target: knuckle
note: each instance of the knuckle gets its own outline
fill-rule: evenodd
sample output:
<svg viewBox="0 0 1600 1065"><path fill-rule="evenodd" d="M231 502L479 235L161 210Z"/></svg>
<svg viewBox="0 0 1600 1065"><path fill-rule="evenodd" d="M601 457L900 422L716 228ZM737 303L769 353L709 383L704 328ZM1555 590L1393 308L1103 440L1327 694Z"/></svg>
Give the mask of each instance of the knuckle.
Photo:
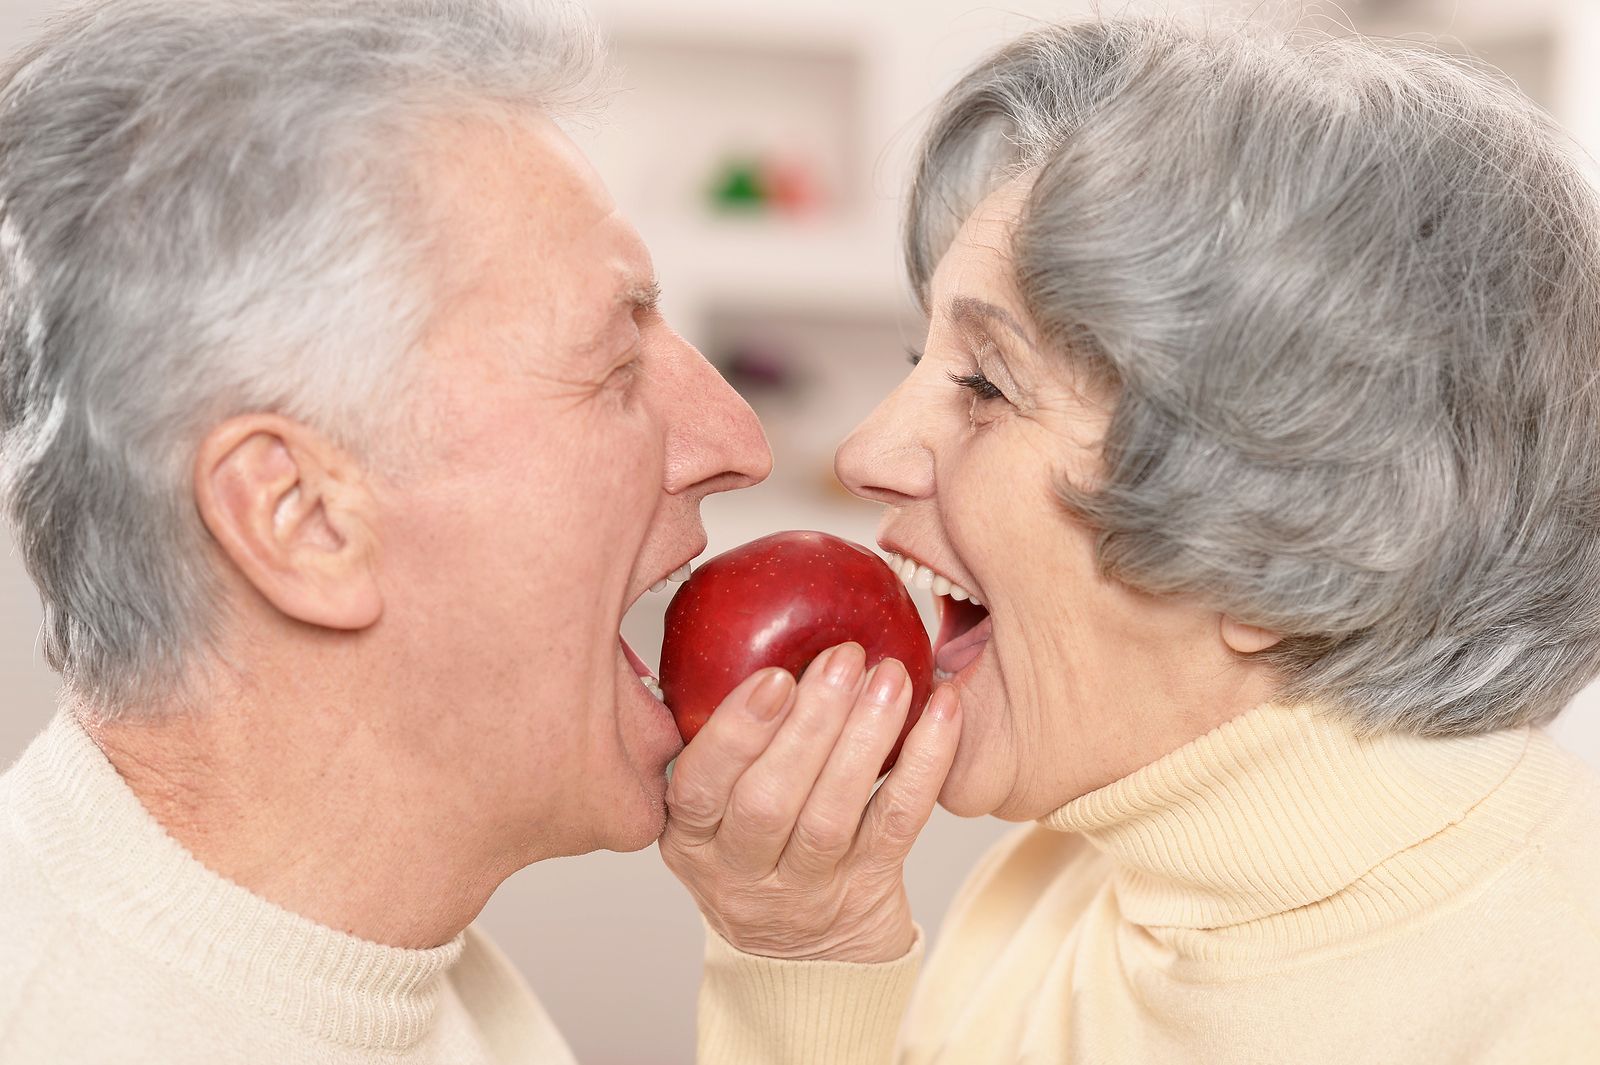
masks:
<svg viewBox="0 0 1600 1065"><path fill-rule="evenodd" d="M710 794L701 786L684 780L682 774L675 774L666 791L665 802L671 815L682 820L697 822L704 822L714 811L715 804Z"/></svg>
<svg viewBox="0 0 1600 1065"><path fill-rule="evenodd" d="M922 819L916 810L902 803L890 803L881 810L878 819L879 835L897 844L908 844L914 841L920 830L922 823Z"/></svg>
<svg viewBox="0 0 1600 1065"><path fill-rule="evenodd" d="M845 688L821 678L812 678L805 687L805 697L797 702L797 710L802 720L817 725L839 717L846 713L856 703L857 693L853 688Z"/></svg>
<svg viewBox="0 0 1600 1065"><path fill-rule="evenodd" d="M686 864L702 851L706 842L700 834L686 831L686 826L669 818L667 825L659 841L659 849L664 862L670 866L675 863Z"/></svg>
<svg viewBox="0 0 1600 1065"><path fill-rule="evenodd" d="M730 801L728 810L730 819L759 834L768 834L779 831L785 826L786 817L783 803L776 787L764 780L743 785L735 791Z"/></svg>
<svg viewBox="0 0 1600 1065"><path fill-rule="evenodd" d="M690 870L692 865L684 848L679 845L676 841L663 837L660 848L660 852L663 864L672 872L677 875Z"/></svg>
<svg viewBox="0 0 1600 1065"><path fill-rule="evenodd" d="M843 824L840 820L821 815L803 816L794 826L793 839L797 847L804 851L826 857L843 855L848 849L853 837L853 826Z"/></svg>

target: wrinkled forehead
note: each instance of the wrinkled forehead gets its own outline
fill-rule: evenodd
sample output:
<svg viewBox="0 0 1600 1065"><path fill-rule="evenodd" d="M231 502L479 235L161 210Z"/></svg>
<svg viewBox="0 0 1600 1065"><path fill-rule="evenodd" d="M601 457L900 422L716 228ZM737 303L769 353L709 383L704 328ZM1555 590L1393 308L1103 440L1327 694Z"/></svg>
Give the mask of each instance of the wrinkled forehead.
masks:
<svg viewBox="0 0 1600 1065"><path fill-rule="evenodd" d="M517 346L561 353L590 337L617 305L652 282L649 257L634 227L621 215L597 172L578 147L547 117L537 114L503 122L474 119L446 124L420 151L416 195L425 205L427 263L438 295L435 318L428 330L432 342L465 329L526 332Z"/></svg>
<svg viewBox="0 0 1600 1065"><path fill-rule="evenodd" d="M488 268L527 271L548 262L552 278L564 273L562 257L592 242L594 229L614 213L615 206L599 175L577 147L545 114L534 112L514 115L457 117L437 120L416 135L413 195L444 265L476 278Z"/></svg>
<svg viewBox="0 0 1600 1065"><path fill-rule="evenodd" d="M934 313L954 299L977 296L999 303L1020 314L1022 308L1015 281L1014 237L1033 186L1034 174L1030 172L1001 185L983 199L967 218L941 260L931 280L928 305Z"/></svg>

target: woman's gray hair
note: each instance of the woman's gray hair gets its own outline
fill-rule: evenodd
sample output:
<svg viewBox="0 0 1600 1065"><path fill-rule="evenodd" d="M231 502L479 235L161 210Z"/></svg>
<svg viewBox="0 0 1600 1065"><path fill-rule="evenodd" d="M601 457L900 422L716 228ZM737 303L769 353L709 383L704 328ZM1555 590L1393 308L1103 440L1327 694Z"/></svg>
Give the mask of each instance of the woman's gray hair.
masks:
<svg viewBox="0 0 1600 1065"><path fill-rule="evenodd" d="M986 193L1014 175L1033 177L1013 245L1019 293L1052 349L1113 389L1115 406L1103 450L1103 481L1060 489L1063 502L1096 531L1105 572L1147 592L1189 598L1287 637L1265 653L1287 697L1328 701L1364 729L1461 734L1550 719L1600 668L1600 210L1559 129L1496 74L1418 45L1194 26L1169 19L1106 19L1034 31L983 61L946 96L929 133L910 202L907 248L910 274L926 305L930 277L962 221Z"/></svg>
<svg viewBox="0 0 1600 1065"><path fill-rule="evenodd" d="M43 652L70 685L104 713L175 692L217 633L219 585L193 499L191 466L200 437L221 418L247 411L277 411L316 426L361 456L394 429L411 358L435 295L419 254L427 245L411 168L426 121L473 113L499 119L531 109L557 113L586 101L601 65L598 36L579 9L558 0L92 0L56 21L0 74L0 496L44 605Z"/></svg>

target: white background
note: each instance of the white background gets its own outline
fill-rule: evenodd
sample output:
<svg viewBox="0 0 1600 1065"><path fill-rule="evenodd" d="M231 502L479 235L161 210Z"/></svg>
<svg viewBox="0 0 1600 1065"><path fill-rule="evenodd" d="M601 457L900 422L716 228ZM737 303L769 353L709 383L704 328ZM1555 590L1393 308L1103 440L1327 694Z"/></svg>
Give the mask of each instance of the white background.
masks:
<svg viewBox="0 0 1600 1065"><path fill-rule="evenodd" d="M876 323L862 337L881 337L902 313L894 238L897 203L908 149L929 102L984 49L1037 19L1072 14L1084 4L1011 1L1002 9L953 0L814 0L798 6L783 0L603 0L595 6L603 25L626 39L754 44L796 39L842 49L860 58L859 114L852 115L867 177L847 215L801 234L758 225L740 232L696 227L651 204L629 162L631 128L645 128L670 91L640 93L618 103L618 125L594 132L586 141L654 249L668 295L667 310L695 337L717 300L725 312L783 299L785 309L824 306L826 323L865 313ZM632 855L599 854L540 864L509 880L488 907L483 920L528 977L585 1063L690 1062L702 932L689 900L650 851ZM1548 102L1584 143L1600 144L1600 112L1592 58L1600 55L1600 12L1596 5L1551 3L1382 5L1407 28L1495 40L1518 37L1534 23L1552 30ZM0 766L9 763L52 712L56 681L36 654L40 613L36 593L4 539L0 563ZM705 508L713 552L769 530L813 525L867 540L872 513L815 499L780 477L742 499L719 498ZM914 852L909 879L920 921L933 929L966 868L1005 827L990 821L964 822L940 813ZM784 443L808 463L871 405L898 360L892 352L884 370L863 371L855 389L831 398L832 422L816 432L817 440ZM1600 689L1580 697L1553 729L1562 742L1600 769ZM54 4L48 0L0 0L0 50L9 51ZM652 662L665 597L648 597L626 624L630 636ZM691 126L697 115L660 113L653 117L665 125Z"/></svg>

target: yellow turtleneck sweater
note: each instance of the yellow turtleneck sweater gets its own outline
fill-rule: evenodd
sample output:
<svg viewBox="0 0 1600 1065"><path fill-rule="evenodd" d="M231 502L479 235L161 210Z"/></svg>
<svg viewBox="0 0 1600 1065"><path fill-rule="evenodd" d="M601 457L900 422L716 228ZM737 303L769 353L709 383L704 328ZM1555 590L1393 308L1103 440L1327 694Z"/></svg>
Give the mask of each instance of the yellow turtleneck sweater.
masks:
<svg viewBox="0 0 1600 1065"><path fill-rule="evenodd" d="M1359 737L1333 717L1308 709L1266 705L1010 835L979 864L955 902L919 984L920 946L900 961L879 965L785 962L745 955L711 935L701 1002L701 1064L864 1063L1159 1065L1163 1063L1600 1065L1600 778L1536 729L1459 738Z"/></svg>

